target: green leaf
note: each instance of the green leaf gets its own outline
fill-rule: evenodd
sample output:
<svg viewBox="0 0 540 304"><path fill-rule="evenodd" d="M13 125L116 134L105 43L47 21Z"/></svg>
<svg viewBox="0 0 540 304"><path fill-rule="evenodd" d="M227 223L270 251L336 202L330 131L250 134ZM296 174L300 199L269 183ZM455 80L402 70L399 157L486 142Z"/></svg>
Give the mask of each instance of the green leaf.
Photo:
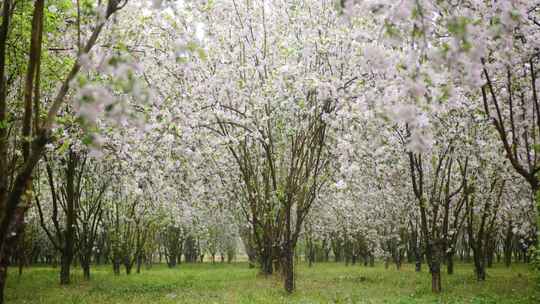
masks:
<svg viewBox="0 0 540 304"><path fill-rule="evenodd" d="M70 145L70 141L69 139L65 139L63 143L60 147L58 153L61 154L65 153L68 149Z"/></svg>
<svg viewBox="0 0 540 304"><path fill-rule="evenodd" d="M82 140L83 144L87 145L91 145L93 141L93 139L91 135L85 135Z"/></svg>

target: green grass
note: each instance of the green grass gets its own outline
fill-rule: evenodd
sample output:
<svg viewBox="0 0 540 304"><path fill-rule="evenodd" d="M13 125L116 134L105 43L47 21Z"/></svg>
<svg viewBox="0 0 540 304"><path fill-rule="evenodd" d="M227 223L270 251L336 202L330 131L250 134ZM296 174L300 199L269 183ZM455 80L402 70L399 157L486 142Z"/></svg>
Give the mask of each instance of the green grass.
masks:
<svg viewBox="0 0 540 304"><path fill-rule="evenodd" d="M515 265L508 269L500 265L488 270L487 282L480 283L476 282L470 264L456 264L456 274L449 276L443 273L443 293L438 296L431 294L429 274L424 267L423 273L415 273L412 265L405 265L399 272L394 268L386 269L381 265L371 268L360 266L346 266L334 263L316 264L312 269L302 264L297 267L297 291L292 295L286 295L282 290L282 283L278 276L266 278L257 274L257 269L249 269L245 263L212 265L207 263L191 265L182 264L177 269L169 269L163 265L157 265L138 274L113 276L111 266L102 266L92 269L92 279L89 283L82 280L82 270L75 268L72 275L73 283L67 287L60 286L58 282L58 269L47 267L33 267L25 270L22 276L18 277L15 269L11 269L6 291L7 303L174 303L295 303L299 304L318 303L393 303L399 304L420 303L469 303L473 304L528 303L540 303L540 296L535 291L535 279L527 265Z"/></svg>

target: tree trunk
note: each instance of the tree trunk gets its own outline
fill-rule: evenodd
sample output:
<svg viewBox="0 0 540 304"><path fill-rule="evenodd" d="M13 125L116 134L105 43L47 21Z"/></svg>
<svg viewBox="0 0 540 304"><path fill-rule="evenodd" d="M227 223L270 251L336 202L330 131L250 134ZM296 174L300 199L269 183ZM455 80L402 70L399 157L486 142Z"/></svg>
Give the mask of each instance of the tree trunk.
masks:
<svg viewBox="0 0 540 304"><path fill-rule="evenodd" d="M18 275L21 276L22 276L23 273L24 261L22 257L22 256L19 257L18 270Z"/></svg>
<svg viewBox="0 0 540 304"><path fill-rule="evenodd" d="M330 258L329 259L330 249L325 249L324 252L324 262L329 262Z"/></svg>
<svg viewBox="0 0 540 304"><path fill-rule="evenodd" d="M96 253L94 257L95 259L95 263L96 265L100 265L101 263L101 249L100 251Z"/></svg>
<svg viewBox="0 0 540 304"><path fill-rule="evenodd" d="M503 250L504 252L504 262L506 267L509 267L511 263L513 247L512 244L513 237L513 233L512 228L513 228L512 221L509 221L508 225L504 242Z"/></svg>
<svg viewBox="0 0 540 304"><path fill-rule="evenodd" d="M66 285L70 283L70 268L73 256L71 251L69 253L67 247L64 252L62 252L61 260L60 279L60 284L62 285Z"/></svg>
<svg viewBox="0 0 540 304"><path fill-rule="evenodd" d="M475 272L477 277L477 281L485 281L486 277L485 266L483 265L483 261L482 263L478 263L475 259Z"/></svg>
<svg viewBox="0 0 540 304"><path fill-rule="evenodd" d="M415 246L414 252L415 256L415 270L416 272L420 272L421 271L422 259L422 255L419 246Z"/></svg>
<svg viewBox="0 0 540 304"><path fill-rule="evenodd" d="M133 264L129 256L125 256L124 259L124 264L126 272L126 275L130 275L131 273L132 268Z"/></svg>
<svg viewBox="0 0 540 304"><path fill-rule="evenodd" d="M121 258L115 257L113 261L113 271L115 275L120 275L120 259Z"/></svg>
<svg viewBox="0 0 540 304"><path fill-rule="evenodd" d="M401 269L402 263L402 254L400 250L401 249L396 249L396 251L394 261L396 265L396 269L399 270Z"/></svg>
<svg viewBox="0 0 540 304"><path fill-rule="evenodd" d="M174 268L177 264L176 255L172 254L174 255L168 255L166 256L167 260L167 263L169 268Z"/></svg>
<svg viewBox="0 0 540 304"><path fill-rule="evenodd" d="M511 264L512 252L511 250L507 251L505 249L504 256L504 262L506 267L510 267Z"/></svg>
<svg viewBox="0 0 540 304"><path fill-rule="evenodd" d="M137 264L136 273L139 274L140 274L143 261L143 257L142 254L138 254L137 257Z"/></svg>
<svg viewBox="0 0 540 304"><path fill-rule="evenodd" d="M308 267L312 267L313 263L315 259L315 251L313 243L311 239L308 239L307 243L306 254L308 262Z"/></svg>
<svg viewBox="0 0 540 304"><path fill-rule="evenodd" d="M86 263L81 263L81 266L83 270L83 274L84 280L89 281L90 279L90 265Z"/></svg>
<svg viewBox="0 0 540 304"><path fill-rule="evenodd" d="M294 260L293 256L294 250L292 246L290 241L287 241L283 249L283 269L282 269L284 277L284 288L287 293L292 293L294 290Z"/></svg>
<svg viewBox="0 0 540 304"><path fill-rule="evenodd" d="M430 270L432 278L432 292L437 294L442 291L441 270L441 261L443 257L443 245L440 241L436 241L434 245L431 250L431 254L430 263Z"/></svg>
<svg viewBox="0 0 540 304"><path fill-rule="evenodd" d="M446 254L447 269L447 273L450 275L452 275L454 272L454 263L453 258L454 254L453 251L451 251Z"/></svg>
<svg viewBox="0 0 540 304"><path fill-rule="evenodd" d="M273 272L273 263L272 258L271 249L264 249L266 250L262 251L260 255L261 273L265 275L271 275Z"/></svg>
<svg viewBox="0 0 540 304"><path fill-rule="evenodd" d="M486 247L486 256L487 268L492 268L494 255L495 247L495 243L493 240L489 240L485 243Z"/></svg>
<svg viewBox="0 0 540 304"><path fill-rule="evenodd" d="M245 246L248 257L248 260L249 268L255 268L255 267L257 263L257 254L255 249L251 246Z"/></svg>
<svg viewBox="0 0 540 304"><path fill-rule="evenodd" d="M92 254L91 250L86 250L82 252L80 252L79 259L80 264L82 269L83 269L83 276L84 280L90 280L90 267Z"/></svg>
<svg viewBox="0 0 540 304"><path fill-rule="evenodd" d="M66 187L65 191L66 195L66 207L65 214L66 216L64 238L64 247L62 250L61 264L60 283L62 285L70 284L70 267L73 260L75 241L75 229L77 212L76 199L75 179L77 163L79 158L71 149L69 152L69 158L66 170Z"/></svg>
<svg viewBox="0 0 540 304"><path fill-rule="evenodd" d="M440 265L439 263L432 262L431 277L432 275L432 292L435 293L440 293L442 290L441 278Z"/></svg>
<svg viewBox="0 0 540 304"><path fill-rule="evenodd" d="M481 244L477 244L475 249L474 247L473 251L473 255L475 270L477 281L485 281L486 276L485 267L485 256L482 251L481 246Z"/></svg>
<svg viewBox="0 0 540 304"><path fill-rule="evenodd" d="M1 256L0 257L0 304L4 304L4 293L7 276L8 268L8 262L6 258Z"/></svg>
<svg viewBox="0 0 540 304"><path fill-rule="evenodd" d="M469 245L467 243L465 250L464 248L465 256L465 261L466 263L470 263L471 261L471 257Z"/></svg>
<svg viewBox="0 0 540 304"><path fill-rule="evenodd" d="M280 269L283 263L282 258L281 260L282 254L282 248L281 250L280 246L274 246L273 245L272 250L271 258L273 262L273 268L274 272L278 272L282 270Z"/></svg>
<svg viewBox="0 0 540 304"><path fill-rule="evenodd" d="M336 248L338 249L334 250L334 262L339 263L337 262L341 262L342 258L341 257L341 252L340 248Z"/></svg>
<svg viewBox="0 0 540 304"><path fill-rule="evenodd" d="M486 264L487 268L492 268L493 264L493 256L490 252L490 254L488 254L487 259L486 258L487 262Z"/></svg>

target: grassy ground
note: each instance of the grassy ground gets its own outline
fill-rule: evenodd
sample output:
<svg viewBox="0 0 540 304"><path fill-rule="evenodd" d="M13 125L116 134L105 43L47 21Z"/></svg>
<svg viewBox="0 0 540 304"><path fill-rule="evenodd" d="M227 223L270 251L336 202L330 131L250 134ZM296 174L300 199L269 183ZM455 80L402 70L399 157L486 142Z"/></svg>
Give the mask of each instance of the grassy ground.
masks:
<svg viewBox="0 0 540 304"><path fill-rule="evenodd" d="M11 270L6 292L7 303L156 303L293 303L301 304L316 303L470 303L478 304L498 303L540 303L540 296L535 291L535 282L532 274L526 265L515 265L508 269L498 265L488 271L487 281L483 283L476 282L470 265L460 264L456 265L456 272L453 276L443 275L443 294L439 296L432 295L430 291L430 277L425 268L422 273L415 273L412 265L405 265L400 272L394 268L386 269L381 265L371 268L330 263L318 264L311 268L300 264L297 269L297 292L289 297L282 290L282 284L278 277L267 278L257 275L257 270L248 268L245 263L213 265L206 263L194 265L181 265L176 269L169 269L162 265L156 266L139 274L113 276L111 268L105 266L92 269L92 281L83 282L80 269L75 269L73 276L73 284L68 287L63 287L58 284L58 269L46 267L34 267L26 269L22 277L18 277L15 268Z"/></svg>

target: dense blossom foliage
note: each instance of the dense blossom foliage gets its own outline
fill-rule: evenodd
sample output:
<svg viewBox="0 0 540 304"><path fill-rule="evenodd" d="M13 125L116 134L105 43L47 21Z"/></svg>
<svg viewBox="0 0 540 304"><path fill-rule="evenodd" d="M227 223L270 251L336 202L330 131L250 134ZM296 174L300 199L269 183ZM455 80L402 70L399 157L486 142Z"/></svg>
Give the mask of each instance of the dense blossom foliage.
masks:
<svg viewBox="0 0 540 304"><path fill-rule="evenodd" d="M109 260L118 275L122 264L129 275L132 267L164 259L169 266L219 257L232 261L241 251L267 275L278 269L285 274L285 290L293 291L293 253L302 253L310 263L334 257L336 261L373 263L376 258L400 267L404 261L416 262L418 272L425 261L433 276L433 292L441 292L441 262L452 272L453 258L472 255L478 280L485 280L485 266L502 253L508 266L513 256L528 260L537 241L538 212L534 198L540 186L540 116L537 75L540 58L540 4L533 1L318 0L124 1L46 1L40 26L30 31L28 22L38 22L40 0L34 6L23 1L5 1L1 59L0 169L2 237L1 260L10 260L13 237L26 230L22 243L35 261L51 262L60 254L64 283L69 283L69 267L76 255L90 279L90 264ZM20 32L33 43L17 39Z"/></svg>

